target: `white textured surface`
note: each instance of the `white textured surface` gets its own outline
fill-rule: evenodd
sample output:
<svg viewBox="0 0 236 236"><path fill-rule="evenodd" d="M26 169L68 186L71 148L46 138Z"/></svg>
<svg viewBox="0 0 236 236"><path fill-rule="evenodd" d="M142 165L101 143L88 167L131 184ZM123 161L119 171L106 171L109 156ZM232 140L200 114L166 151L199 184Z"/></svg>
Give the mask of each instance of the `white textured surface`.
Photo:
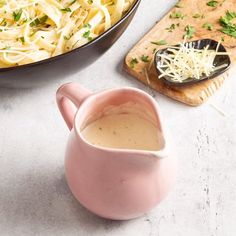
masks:
<svg viewBox="0 0 236 236"><path fill-rule="evenodd" d="M125 54L136 41L173 5L175 1L151 1L143 0L135 19L121 39L100 59L88 68L78 73L74 65L69 65L65 69L61 63L51 66L46 66L27 71L0 75L0 235L15 235L19 236L40 235L119 236L236 236L236 230L236 121L236 109L235 76L228 79L220 91L206 104L197 108L193 108L177 103L150 90L121 71L121 63ZM155 209L141 218L125 222L112 222L97 217L85 210L73 197L66 184L63 171L64 152L68 131L58 112L55 101L55 92L59 85L71 81L76 81L93 91L98 91L108 88L127 86L138 87L153 95L160 105L166 125L174 138L174 151L179 159L179 175L176 187L166 200ZM223 110L227 116L222 115L209 104L214 104Z"/></svg>

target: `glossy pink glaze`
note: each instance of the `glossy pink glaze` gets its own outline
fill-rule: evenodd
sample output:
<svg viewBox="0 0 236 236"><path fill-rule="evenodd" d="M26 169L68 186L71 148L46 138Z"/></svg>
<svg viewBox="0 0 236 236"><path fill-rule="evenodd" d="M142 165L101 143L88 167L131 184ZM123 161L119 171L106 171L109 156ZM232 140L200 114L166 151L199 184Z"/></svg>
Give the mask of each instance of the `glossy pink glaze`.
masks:
<svg viewBox="0 0 236 236"><path fill-rule="evenodd" d="M170 155L167 147L168 143L163 130L157 104L153 98L140 90L129 88L116 89L105 91L100 93L92 94L77 84L71 83L62 86L57 92L57 100L59 108L71 132L67 147L65 161L65 169L67 181L70 188L75 197L88 209L98 215L106 218L118 220L124 220L134 218L140 216L153 208L164 198L165 198L175 182L176 174L176 160L174 156ZM140 103L155 115L157 125L162 132L165 142L163 149L155 153L146 151L130 150L121 150L96 147L86 142L81 136L80 130L93 115L101 111L106 107L112 105L119 105L129 101L134 101ZM68 100L73 102L78 109L77 114Z"/></svg>

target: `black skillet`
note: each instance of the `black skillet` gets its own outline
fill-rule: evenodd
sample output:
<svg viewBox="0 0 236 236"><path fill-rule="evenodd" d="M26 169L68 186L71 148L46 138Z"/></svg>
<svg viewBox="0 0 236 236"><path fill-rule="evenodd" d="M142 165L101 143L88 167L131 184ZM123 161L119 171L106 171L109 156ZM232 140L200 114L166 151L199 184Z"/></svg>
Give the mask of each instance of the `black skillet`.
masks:
<svg viewBox="0 0 236 236"><path fill-rule="evenodd" d="M110 48L117 40L121 36L128 26L133 18L139 5L142 0L136 0L133 5L127 13L113 26L95 39L88 43L78 48L63 54L50 58L36 62L24 65L16 66L5 68L0 68L0 72L7 71L11 71L15 70L28 68L36 66L41 64L50 63L56 60L63 59L66 70L67 61L74 61L74 60L78 62L77 70L80 70L91 64Z"/></svg>

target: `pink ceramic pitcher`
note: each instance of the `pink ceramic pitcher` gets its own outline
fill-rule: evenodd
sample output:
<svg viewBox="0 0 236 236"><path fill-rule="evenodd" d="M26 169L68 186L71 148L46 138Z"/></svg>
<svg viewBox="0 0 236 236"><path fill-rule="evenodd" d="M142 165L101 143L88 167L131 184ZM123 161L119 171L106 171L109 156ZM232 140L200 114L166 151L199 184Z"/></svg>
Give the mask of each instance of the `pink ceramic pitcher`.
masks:
<svg viewBox="0 0 236 236"><path fill-rule="evenodd" d="M121 220L134 218L140 216L155 207L168 193L172 187L175 181L176 171L176 161L174 156L170 155L168 148L169 143L163 130L158 107L154 99L143 91L132 88L125 88L108 90L98 93L91 93L77 84L73 83L62 85L57 92L57 102L60 110L68 126L71 131L67 147L65 159L65 171L68 184L72 192L82 205L94 213L105 218ZM85 140L81 135L81 131L88 124L96 119L98 114L100 114L109 107L115 107L126 103L139 104L140 110L139 112L155 123L161 133L162 145L160 151L149 151L105 148L92 145Z"/></svg>

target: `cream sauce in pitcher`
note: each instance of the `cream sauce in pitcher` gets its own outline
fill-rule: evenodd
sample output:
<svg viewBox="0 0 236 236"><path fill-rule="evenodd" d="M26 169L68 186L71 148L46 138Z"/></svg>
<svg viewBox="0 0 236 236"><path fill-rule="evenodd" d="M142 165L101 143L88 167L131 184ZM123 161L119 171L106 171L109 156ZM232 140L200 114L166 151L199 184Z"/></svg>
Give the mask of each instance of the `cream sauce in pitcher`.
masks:
<svg viewBox="0 0 236 236"><path fill-rule="evenodd" d="M71 132L69 138L65 156L65 173L68 185L75 197L79 200L81 204L94 213L105 218L119 220L125 220L134 218L144 214L153 208L165 198L175 183L176 175L176 158L169 153L169 142L167 136L163 128L158 106L156 102L151 96L140 90L132 88L121 88L104 91L93 94L75 83L70 83L62 86L57 93L57 102L60 110ZM77 109L72 106L72 102L76 105Z"/></svg>
<svg viewBox="0 0 236 236"><path fill-rule="evenodd" d="M82 135L86 141L96 146L111 148L125 149L148 150L152 151L159 150L161 146L160 139L159 137L161 136L160 132L154 124L146 119L139 116L138 114L113 114L101 117L88 125L82 130Z"/></svg>

